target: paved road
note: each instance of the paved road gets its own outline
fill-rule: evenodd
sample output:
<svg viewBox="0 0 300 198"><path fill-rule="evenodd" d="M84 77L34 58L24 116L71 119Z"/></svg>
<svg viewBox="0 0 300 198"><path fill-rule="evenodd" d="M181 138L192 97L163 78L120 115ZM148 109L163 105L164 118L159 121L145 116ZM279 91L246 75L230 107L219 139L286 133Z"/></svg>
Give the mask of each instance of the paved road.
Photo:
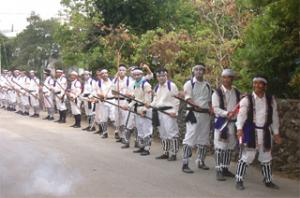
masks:
<svg viewBox="0 0 300 198"><path fill-rule="evenodd" d="M112 138L103 140L97 135L68 127L67 124L60 125L52 122L20 116L0 109L0 198L27 197L116 197L299 197L299 182L281 178L275 176L276 183L282 188L278 191L267 189L262 185L261 173L253 168L249 169L245 191L239 192L235 190L233 180L222 182L215 181L215 173L213 169L208 171L196 170L193 163L192 168L197 171L192 175L187 175L181 172L181 166L180 161L175 162L159 161L153 158L160 153L159 143L154 145L150 156L144 157L132 153L132 148L125 150L120 150L120 144L115 143ZM208 165L213 168L214 163L213 159L209 156Z"/></svg>

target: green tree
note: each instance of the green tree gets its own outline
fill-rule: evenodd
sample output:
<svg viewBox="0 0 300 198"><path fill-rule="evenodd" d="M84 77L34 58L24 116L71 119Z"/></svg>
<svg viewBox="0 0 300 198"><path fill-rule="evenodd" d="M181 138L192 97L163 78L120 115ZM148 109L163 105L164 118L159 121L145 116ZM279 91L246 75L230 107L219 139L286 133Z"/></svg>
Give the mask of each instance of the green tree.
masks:
<svg viewBox="0 0 300 198"><path fill-rule="evenodd" d="M12 43L12 39L7 38L7 37L0 33L0 46L1 58L1 62L2 68L9 68L10 65L12 61L12 49L13 51Z"/></svg>
<svg viewBox="0 0 300 198"><path fill-rule="evenodd" d="M161 21L166 17L176 11L175 10L173 5L179 1L177 0L163 0L165 1L159 0L95 0L95 5L98 11L100 11L103 15L105 25L111 25L114 27L120 26L121 24L125 24L126 26L131 27L134 31L139 32L144 32L159 27Z"/></svg>
<svg viewBox="0 0 300 198"><path fill-rule="evenodd" d="M254 74L259 73L266 75L269 79L270 83L269 84L270 91L280 97L300 97L299 66L299 57L300 53L299 40L299 33L300 29L299 22L299 1L295 0L278 0L276 1L269 1L259 5L260 14L256 15L246 29L242 37L243 45L235 52L234 66L241 74L241 78L239 85L246 90L250 90L251 86L251 79ZM254 6L257 6L257 1L254 1Z"/></svg>
<svg viewBox="0 0 300 198"><path fill-rule="evenodd" d="M29 25L20 33L12 41L14 49L12 56L13 60L12 65L19 68L26 69L34 69L40 71L42 66L44 66L49 57L58 58L58 53L59 47L52 37L54 33L60 24L54 19L46 20L42 20L38 15L33 12L30 17L27 18Z"/></svg>

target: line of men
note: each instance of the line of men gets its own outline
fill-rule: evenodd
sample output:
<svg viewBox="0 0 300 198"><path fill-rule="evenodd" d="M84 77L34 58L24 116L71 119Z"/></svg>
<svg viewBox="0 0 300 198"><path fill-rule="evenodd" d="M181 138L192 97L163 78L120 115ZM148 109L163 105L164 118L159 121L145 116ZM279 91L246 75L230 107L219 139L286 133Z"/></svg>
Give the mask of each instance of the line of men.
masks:
<svg viewBox="0 0 300 198"><path fill-rule="evenodd" d="M261 163L265 186L274 189L279 189L277 185L272 182L271 155L273 140L278 144L282 143L279 131L279 121L276 100L266 92L268 82L266 77L258 75L253 78L253 92L242 96L237 88L233 87L233 82L236 74L230 69L224 69L222 73L222 85L213 91L211 85L203 79L206 69L204 64L195 65L192 69L192 78L185 82L182 93L179 91L175 83L168 79L168 71L162 67L155 72L158 84L153 89L149 81L153 78L153 74L146 64L142 64L142 67L131 67L127 77L128 70L125 64L120 64L116 75L110 80L107 69L99 69L96 73L96 79L92 79L90 71L85 71L82 75L82 82L76 71L70 72L70 84L62 69L58 69L53 79L50 70L44 70L44 82L41 84L34 71L30 71L28 76L24 71L4 71L0 78L0 104L2 108L25 115L30 113L31 117L39 117L39 94L40 90L43 97L43 102L48 114L45 119L54 120L55 104L59 114L58 123L66 123L67 101L69 101L75 122L72 127L81 128L81 105L83 104L88 121L88 126L82 130L95 131L100 134L103 139L108 138L108 122L114 123L115 131L115 139L123 144L121 148L125 149L130 147L131 137L135 131L135 146L139 149L132 151L143 156L149 155L151 147L153 128L157 127L161 139L162 153L155 159L165 159L169 161L176 161L179 148L179 131L177 120L180 101L186 103L186 133L182 143L183 149L182 171L189 174L195 172L188 166L193 153L193 148L196 148L196 161L198 169L209 170L205 163L208 147L210 143L210 128L214 127L214 139L216 179L223 182L229 177L236 177L236 189L241 190L245 189L243 182L247 167L252 163L258 152L258 159ZM237 166L236 175L229 171L232 153L237 147L241 150ZM214 126L209 123L214 115ZM95 125L100 126L97 132ZM142 69L146 69L146 75Z"/></svg>

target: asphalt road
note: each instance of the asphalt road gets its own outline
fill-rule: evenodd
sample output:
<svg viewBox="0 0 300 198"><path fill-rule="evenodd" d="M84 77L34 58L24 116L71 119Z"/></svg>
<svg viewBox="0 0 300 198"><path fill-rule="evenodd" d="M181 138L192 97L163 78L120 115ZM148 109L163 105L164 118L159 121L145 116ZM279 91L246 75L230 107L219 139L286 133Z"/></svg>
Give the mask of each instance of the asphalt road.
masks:
<svg viewBox="0 0 300 198"><path fill-rule="evenodd" d="M190 176L181 172L181 158L176 162L155 160L154 157L160 154L160 147L159 143L154 143L149 156L143 157L132 153L133 148L125 150L120 149L120 144L115 142L112 136L104 141L100 136L77 129L70 128L68 124L58 124L53 122L21 116L1 109L0 114L0 198L39 197L78 197L82 198L95 197L232 197L299 197L299 182L274 175L274 182L280 186L280 190L267 189L262 183L261 172L252 167L249 168L245 185L247 190L241 192L236 190L234 180L230 179L225 182L219 182L215 181L214 161L212 157L208 157L207 165L211 167L210 171L197 170L194 163L190 165L196 172ZM236 164L233 164L232 169L233 172Z"/></svg>

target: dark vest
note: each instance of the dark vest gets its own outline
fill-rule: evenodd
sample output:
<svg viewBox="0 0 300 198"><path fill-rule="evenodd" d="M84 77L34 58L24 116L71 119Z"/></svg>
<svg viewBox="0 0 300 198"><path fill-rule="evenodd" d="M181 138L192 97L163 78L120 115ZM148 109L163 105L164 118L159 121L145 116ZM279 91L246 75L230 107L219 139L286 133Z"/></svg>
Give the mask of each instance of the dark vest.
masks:
<svg viewBox="0 0 300 198"><path fill-rule="evenodd" d="M226 140L228 139L228 128L227 126L221 130L221 128L227 120L227 118L225 117L216 117L215 124L214 122L214 127L220 131L220 138ZM217 89L216 92L218 94L219 98L219 108L226 110L225 107L225 97L221 88L221 87ZM240 98L240 93L235 87L234 90L236 95L236 99L237 103L239 102Z"/></svg>
<svg viewBox="0 0 300 198"><path fill-rule="evenodd" d="M221 88L218 88L216 91L219 97L219 108L224 109L222 110L226 110L225 108L225 104L223 92ZM233 88L235 92L237 101L237 103L240 99L240 92L235 88Z"/></svg>

